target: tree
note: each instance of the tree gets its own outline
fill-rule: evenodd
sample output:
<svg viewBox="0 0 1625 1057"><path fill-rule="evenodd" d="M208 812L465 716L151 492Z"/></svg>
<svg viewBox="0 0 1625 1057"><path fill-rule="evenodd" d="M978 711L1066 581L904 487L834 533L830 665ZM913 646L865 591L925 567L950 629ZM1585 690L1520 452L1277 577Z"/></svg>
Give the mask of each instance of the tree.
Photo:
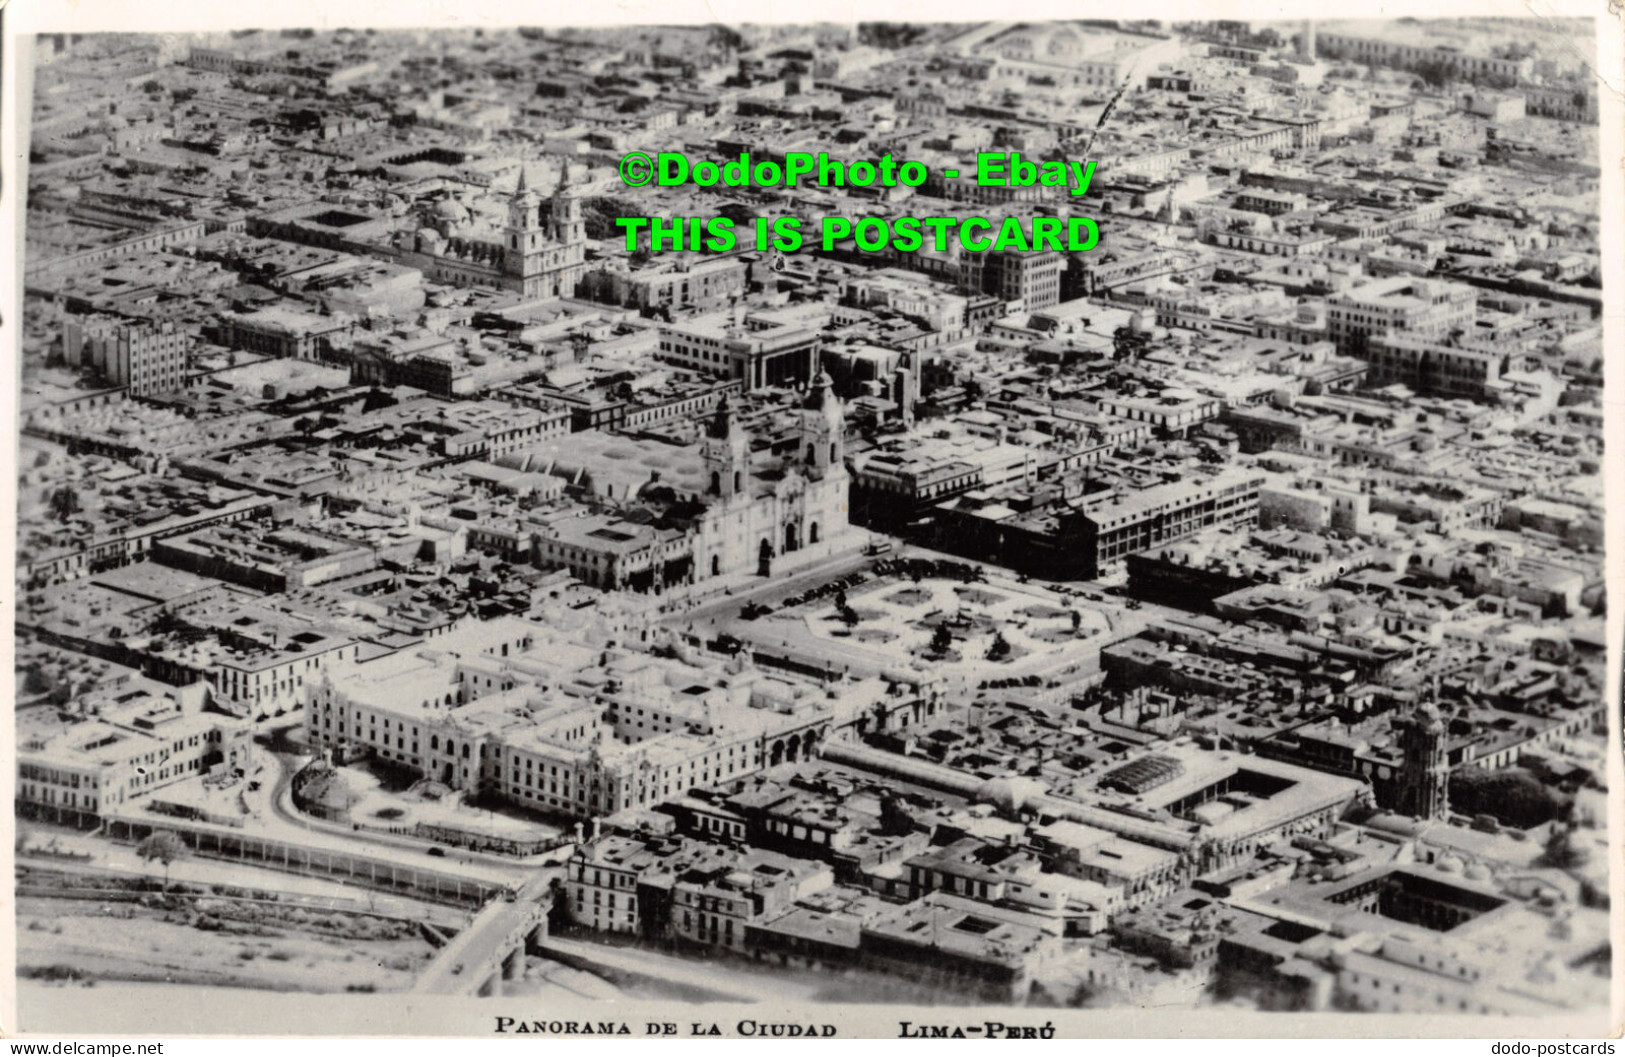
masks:
<svg viewBox="0 0 1625 1057"><path fill-rule="evenodd" d="M916 829L916 821L908 809L907 804L895 794L888 792L880 800L880 832L890 836L906 836Z"/></svg>
<svg viewBox="0 0 1625 1057"><path fill-rule="evenodd" d="M1150 345L1150 335L1146 332L1127 325L1115 329L1113 336L1114 355L1117 359L1135 363Z"/></svg>
<svg viewBox="0 0 1625 1057"><path fill-rule="evenodd" d="M53 681L39 665L32 665L25 671L22 687L23 694L33 696L48 693L53 687Z"/></svg>
<svg viewBox="0 0 1625 1057"><path fill-rule="evenodd" d="M1442 87L1449 83L1453 75L1453 68L1447 61L1440 59L1428 59L1418 63L1415 71L1427 85L1436 88Z"/></svg>
<svg viewBox="0 0 1625 1057"><path fill-rule="evenodd" d="M934 630L930 645L933 652L939 655L944 654L952 647L953 635L946 623L939 623Z"/></svg>
<svg viewBox="0 0 1625 1057"><path fill-rule="evenodd" d="M1561 803L1528 769L1517 767L1503 768L1491 771L1468 767L1452 771L1449 781L1449 796L1451 807L1465 815L1489 814L1495 817L1504 825L1525 829L1550 821L1560 815Z"/></svg>
<svg viewBox="0 0 1625 1057"><path fill-rule="evenodd" d="M1588 857L1583 849L1574 842L1572 825L1553 824L1539 861L1540 865L1557 869L1567 870L1576 868L1584 864Z"/></svg>
<svg viewBox="0 0 1625 1057"><path fill-rule="evenodd" d="M856 610L849 606L842 605L839 610L839 616L843 623L848 627L855 627L860 621L860 617Z"/></svg>
<svg viewBox="0 0 1625 1057"><path fill-rule="evenodd" d="M83 509L77 491L70 486L62 486L52 493L50 500L50 505L58 520L65 522Z"/></svg>
<svg viewBox="0 0 1625 1057"><path fill-rule="evenodd" d="M737 50L743 46L744 38L738 31L723 25L714 25L709 28L708 41L708 46L712 48Z"/></svg>
<svg viewBox="0 0 1625 1057"><path fill-rule="evenodd" d="M1010 654L1012 648L1001 632L996 632L988 650L986 656L988 660L997 661L1004 659Z"/></svg>
<svg viewBox="0 0 1625 1057"><path fill-rule="evenodd" d="M1071 628L1075 635L1081 628L1081 613L1074 609L1070 614Z"/></svg>
<svg viewBox="0 0 1625 1057"><path fill-rule="evenodd" d="M174 862L186 857L188 850L184 842L175 832L159 830L152 833L142 840L136 849L136 853L143 862L160 861L164 868L164 888L168 889L170 865Z"/></svg>

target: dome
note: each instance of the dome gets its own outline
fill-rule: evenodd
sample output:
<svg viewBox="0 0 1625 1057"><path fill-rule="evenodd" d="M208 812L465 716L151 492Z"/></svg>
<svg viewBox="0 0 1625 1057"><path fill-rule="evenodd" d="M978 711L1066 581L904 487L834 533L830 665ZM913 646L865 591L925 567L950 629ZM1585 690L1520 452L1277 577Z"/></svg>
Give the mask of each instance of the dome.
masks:
<svg viewBox="0 0 1625 1057"><path fill-rule="evenodd" d="M1031 803L1035 799L1046 794L1048 790L1043 784L1028 778L1004 776L987 780L977 790L974 796L975 801L989 804L1008 814L1015 814Z"/></svg>
<svg viewBox="0 0 1625 1057"><path fill-rule="evenodd" d="M1463 865L1462 861L1454 856L1444 856L1437 862L1437 869L1443 873L1455 875L1463 873Z"/></svg>
<svg viewBox="0 0 1625 1057"><path fill-rule="evenodd" d="M434 211L437 218L456 222L462 222L468 220L468 209L452 197L441 201L435 205Z"/></svg>
<svg viewBox="0 0 1625 1057"><path fill-rule="evenodd" d="M1475 881L1487 881L1491 879L1491 870L1481 862L1475 862L1467 867L1465 874L1467 879Z"/></svg>

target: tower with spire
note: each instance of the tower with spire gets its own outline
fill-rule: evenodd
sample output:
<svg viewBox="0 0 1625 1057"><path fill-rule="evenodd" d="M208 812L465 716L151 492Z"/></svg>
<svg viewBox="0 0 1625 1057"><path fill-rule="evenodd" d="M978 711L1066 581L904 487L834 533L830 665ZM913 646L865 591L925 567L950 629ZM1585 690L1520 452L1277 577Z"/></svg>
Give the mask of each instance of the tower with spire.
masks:
<svg viewBox="0 0 1625 1057"><path fill-rule="evenodd" d="M506 266L511 275L521 271L513 265L540 249L539 242L545 235L540 222L539 210L540 198L529 186L525 170L521 167L517 186L508 203L508 222L505 234Z"/></svg>
<svg viewBox="0 0 1625 1057"><path fill-rule="evenodd" d="M542 217L541 198L530 186L524 168L508 204L508 221L504 236L502 271L505 279L527 297L572 296L585 272L586 237L580 202L569 184L568 165L566 161L557 188L549 203L545 225Z"/></svg>
<svg viewBox="0 0 1625 1057"><path fill-rule="evenodd" d="M551 200L548 228L550 237L562 246L584 246L586 239L585 228L580 200L572 187L568 162L561 167L560 179Z"/></svg>

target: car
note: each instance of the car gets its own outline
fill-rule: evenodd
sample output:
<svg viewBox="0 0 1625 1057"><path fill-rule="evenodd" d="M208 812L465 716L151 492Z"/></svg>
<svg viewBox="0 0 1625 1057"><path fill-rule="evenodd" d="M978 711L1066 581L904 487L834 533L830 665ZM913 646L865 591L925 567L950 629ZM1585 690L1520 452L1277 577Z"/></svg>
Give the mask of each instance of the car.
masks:
<svg viewBox="0 0 1625 1057"><path fill-rule="evenodd" d="M428 849L427 855L434 857L445 857L446 853L445 849L439 846L435 846Z"/></svg>

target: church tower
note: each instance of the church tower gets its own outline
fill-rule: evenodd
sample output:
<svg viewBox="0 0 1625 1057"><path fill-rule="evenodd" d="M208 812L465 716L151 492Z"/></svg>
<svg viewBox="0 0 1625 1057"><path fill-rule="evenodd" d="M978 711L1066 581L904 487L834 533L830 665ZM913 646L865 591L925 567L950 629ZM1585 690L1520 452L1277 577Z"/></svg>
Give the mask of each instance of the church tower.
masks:
<svg viewBox="0 0 1625 1057"><path fill-rule="evenodd" d="M560 179L550 202L547 228L548 244L544 259L537 261L526 275L534 276L538 270L542 274L533 281L527 281L527 291L542 295L573 297L586 271L585 258L587 240L581 202L571 186L569 160L561 161Z"/></svg>
<svg viewBox="0 0 1625 1057"><path fill-rule="evenodd" d="M524 278L529 272L526 263L543 251L546 237L540 218L540 197L530 188L522 166L518 184L508 204L508 221L505 233L503 261L503 273L516 278Z"/></svg>
<svg viewBox="0 0 1625 1057"><path fill-rule="evenodd" d="M1400 730L1399 741L1403 759L1400 774L1400 812L1419 819L1435 819L1447 817L1448 809L1448 765L1445 724L1435 705L1430 701L1421 706Z"/></svg>
<svg viewBox="0 0 1625 1057"><path fill-rule="evenodd" d="M570 191L567 161L560 183L549 203L545 225L542 218L541 198L530 186L522 169L518 187L509 202L509 219L504 241L503 272L526 297L573 296L585 272L586 233L580 200Z"/></svg>
<svg viewBox="0 0 1625 1057"><path fill-rule="evenodd" d="M726 499L749 494L749 438L746 432L736 421L726 394L719 402L707 429L707 434L702 447L702 457L709 481L708 494Z"/></svg>
<svg viewBox="0 0 1625 1057"><path fill-rule="evenodd" d="M844 473L844 415L839 401L833 392L833 383L827 372L821 372L810 388L803 407L800 431L800 448L803 473L811 480L821 480Z"/></svg>
<svg viewBox="0 0 1625 1057"><path fill-rule="evenodd" d="M562 163L560 179L551 201L548 230L550 239L563 246L580 246L586 242L585 228L580 200L570 185L568 160Z"/></svg>

